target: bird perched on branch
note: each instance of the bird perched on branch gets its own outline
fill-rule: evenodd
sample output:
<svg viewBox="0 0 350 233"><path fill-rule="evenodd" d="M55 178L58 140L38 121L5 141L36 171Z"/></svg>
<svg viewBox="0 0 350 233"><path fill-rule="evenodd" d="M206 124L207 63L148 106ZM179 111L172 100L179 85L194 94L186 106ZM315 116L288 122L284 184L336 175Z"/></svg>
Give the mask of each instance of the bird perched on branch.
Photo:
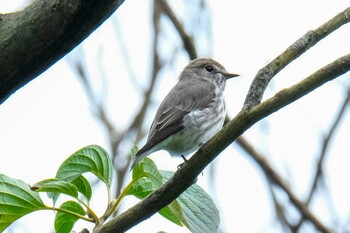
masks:
<svg viewBox="0 0 350 233"><path fill-rule="evenodd" d="M223 93L227 79L235 77L240 75L227 72L223 66L214 60L209 58L199 58L191 61L180 74L178 83L174 86L159 106L149 132L148 138L146 143L136 154L136 158L131 165L131 169L145 157L154 152L160 150L166 150L173 156L185 156L197 150L222 128L226 115L226 108Z"/></svg>

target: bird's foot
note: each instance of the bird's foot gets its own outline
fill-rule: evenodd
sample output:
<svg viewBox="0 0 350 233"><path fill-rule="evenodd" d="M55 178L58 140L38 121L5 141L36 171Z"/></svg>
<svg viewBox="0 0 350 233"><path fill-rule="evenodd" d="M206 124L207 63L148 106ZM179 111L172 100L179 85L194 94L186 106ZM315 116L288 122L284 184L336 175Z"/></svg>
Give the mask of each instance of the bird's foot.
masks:
<svg viewBox="0 0 350 233"><path fill-rule="evenodd" d="M178 165L177 168L179 171L181 169L188 160L186 159L184 155L181 155L182 159L183 157L184 162ZM195 179L193 183L196 183L198 179L198 177L196 178ZM202 174L203 176L203 171Z"/></svg>
<svg viewBox="0 0 350 233"><path fill-rule="evenodd" d="M177 168L178 170L181 169L184 164L188 161L182 153L181 156L183 158L184 162L178 165Z"/></svg>

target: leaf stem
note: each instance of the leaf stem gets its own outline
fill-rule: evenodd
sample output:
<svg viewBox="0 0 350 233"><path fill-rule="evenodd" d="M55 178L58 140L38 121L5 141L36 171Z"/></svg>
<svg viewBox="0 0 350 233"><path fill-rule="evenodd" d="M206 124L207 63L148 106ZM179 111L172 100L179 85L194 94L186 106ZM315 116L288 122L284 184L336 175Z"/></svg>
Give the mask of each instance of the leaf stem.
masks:
<svg viewBox="0 0 350 233"><path fill-rule="evenodd" d="M91 215L94 220L94 221L96 224L97 226L99 223L99 218L96 214L90 207L87 203L83 202L81 199L77 198L75 199L80 203L85 206L89 214L91 214Z"/></svg>
<svg viewBox="0 0 350 233"><path fill-rule="evenodd" d="M84 220L89 222L93 222L94 224L95 220L94 218L89 218L72 211L64 209L57 207L46 206L46 208L44 209L50 210L66 213Z"/></svg>
<svg viewBox="0 0 350 233"><path fill-rule="evenodd" d="M121 200L125 197L127 193L130 189L132 186L138 179L132 179L128 185L123 189L121 193L118 197L110 210L105 213L103 217L106 219L115 212L118 207L119 207Z"/></svg>

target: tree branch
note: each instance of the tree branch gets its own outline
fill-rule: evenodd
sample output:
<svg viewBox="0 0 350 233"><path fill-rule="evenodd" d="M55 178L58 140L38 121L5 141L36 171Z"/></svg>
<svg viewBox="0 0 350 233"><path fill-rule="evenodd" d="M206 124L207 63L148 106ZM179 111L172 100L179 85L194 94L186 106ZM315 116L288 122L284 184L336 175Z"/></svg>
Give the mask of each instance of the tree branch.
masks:
<svg viewBox="0 0 350 233"><path fill-rule="evenodd" d="M322 68L305 79L289 88L282 90L273 97L254 107L246 111L242 111L211 139L205 144L176 172L172 178L157 190L137 204L94 231L96 233L105 233L118 231L119 232L124 232L144 220L148 218L177 198L180 194L193 184L196 178L209 163L213 160L229 145L254 124L267 116L300 98L320 86L344 73L350 69L350 54L338 59L332 63ZM329 230L321 224L316 226L321 228L318 230Z"/></svg>
<svg viewBox="0 0 350 233"><path fill-rule="evenodd" d="M263 94L269 83L276 74L286 66L321 40L334 31L343 25L350 21L350 7L338 14L327 22L322 25L315 30L311 30L295 42L290 46L281 54L272 61L266 66L259 70L252 83L249 90L244 103L244 110L247 110L253 106L261 102Z"/></svg>
<svg viewBox="0 0 350 233"><path fill-rule="evenodd" d="M159 0L157 1L162 8L164 12L169 18L170 20L173 24L175 28L182 40L184 46L185 52L186 50L190 58L190 60L197 58L197 52L195 46L193 42L193 38L189 35L186 32L183 25L180 22L168 4L167 1L163 0Z"/></svg>
<svg viewBox="0 0 350 233"><path fill-rule="evenodd" d="M345 100L342 104L338 113L335 120L334 121L325 137L324 137L321 151L317 165L317 167L315 177L311 187L310 193L307 202L308 204L311 201L313 194L317 187L317 180L319 179L323 172L323 162L327 153L327 150L330 144L330 142L334 135L334 133L339 125L342 119L346 112L345 110L346 110L349 105L350 101L350 88L348 88Z"/></svg>
<svg viewBox="0 0 350 233"><path fill-rule="evenodd" d="M37 0L23 10L18 12L7 14L0 14L0 104L6 100L9 96L48 68L76 46L109 17L124 1L122 0L106 0L102 1L96 0L53 0L49 1L43 0Z"/></svg>
<svg viewBox="0 0 350 233"><path fill-rule="evenodd" d="M323 142L321 150L318 161L317 160L316 171L314 177L312 180L311 184L311 188L309 192L309 194L306 201L306 205L309 205L318 187L319 183L322 179L323 175L323 165L327 154L327 150L334 135L334 133L339 125L342 119L346 112L347 107L349 107L350 101L350 87L349 89L348 87L346 96L334 121L326 135L323 140ZM303 215L294 229L298 230L299 229L305 219Z"/></svg>
<svg viewBox="0 0 350 233"><path fill-rule="evenodd" d="M144 135L142 127L146 114L151 102L151 99L156 82L159 76L159 73L161 69L161 64L159 56L158 51L157 52L160 36L159 30L160 24L160 18L161 12L158 6L154 0L153 5L153 31L154 35L152 43L152 66L150 82L148 88L144 91L144 95L143 102L138 112L134 118L132 122L126 131L129 132L135 131L138 129L136 137L135 143L141 140ZM128 161L127 166L124 167L126 174L129 170L131 161L131 157L128 155Z"/></svg>
<svg viewBox="0 0 350 233"><path fill-rule="evenodd" d="M287 194L289 198L299 211L302 215L304 219L307 219L313 223L317 229L324 233L328 233L332 232L320 222L302 201L300 201L296 195L292 191L287 184L283 179L273 168L264 157L255 150L243 137L239 137L236 141L258 165L262 168L265 173L273 183L280 187ZM275 200L276 209L278 208L277 201ZM281 218L285 221L287 219ZM279 211L283 211L280 208ZM271 190L272 194L274 192Z"/></svg>

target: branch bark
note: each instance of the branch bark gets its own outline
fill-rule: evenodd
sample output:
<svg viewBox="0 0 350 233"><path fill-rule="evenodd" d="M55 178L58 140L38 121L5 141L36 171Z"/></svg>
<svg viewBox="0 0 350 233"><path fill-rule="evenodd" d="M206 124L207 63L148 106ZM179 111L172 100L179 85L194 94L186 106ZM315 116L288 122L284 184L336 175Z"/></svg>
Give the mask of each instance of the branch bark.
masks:
<svg viewBox="0 0 350 233"><path fill-rule="evenodd" d="M0 104L4 102L10 95L33 79L48 68L76 46L108 18L124 1L122 0L103 0L105 1L93 0L88 1L82 0L37 0L23 10L18 12L7 14L0 14Z"/></svg>

